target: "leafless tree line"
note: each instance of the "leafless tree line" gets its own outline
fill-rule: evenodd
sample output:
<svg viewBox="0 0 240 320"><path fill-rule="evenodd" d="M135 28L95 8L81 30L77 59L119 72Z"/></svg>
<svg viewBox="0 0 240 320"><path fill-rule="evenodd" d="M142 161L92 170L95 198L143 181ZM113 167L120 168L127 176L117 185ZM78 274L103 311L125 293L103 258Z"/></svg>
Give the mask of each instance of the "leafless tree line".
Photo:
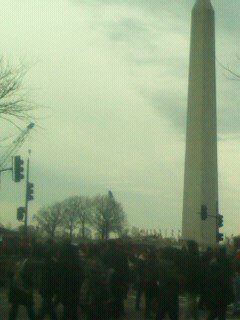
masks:
<svg viewBox="0 0 240 320"><path fill-rule="evenodd" d="M41 208L34 217L34 219L37 223L39 228L49 237L53 239L55 238L56 232L60 230L68 232L71 241L74 235L77 231L81 238L85 239L89 236L87 231L91 230L95 231L98 236L102 239L108 239L111 233L121 235L124 231L126 224L126 215L121 204L117 201L115 199L111 194L105 195L98 195L92 198L83 196L73 196L49 206Z"/></svg>

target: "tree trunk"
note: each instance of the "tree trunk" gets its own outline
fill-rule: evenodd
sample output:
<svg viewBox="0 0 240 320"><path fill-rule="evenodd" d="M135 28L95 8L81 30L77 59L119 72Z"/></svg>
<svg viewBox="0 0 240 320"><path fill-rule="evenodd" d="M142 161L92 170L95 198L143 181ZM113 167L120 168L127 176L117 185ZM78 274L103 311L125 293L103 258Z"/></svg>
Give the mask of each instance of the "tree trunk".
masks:
<svg viewBox="0 0 240 320"><path fill-rule="evenodd" d="M106 222L105 229L105 237L107 241L109 238L109 228L108 224L109 226L108 222Z"/></svg>
<svg viewBox="0 0 240 320"><path fill-rule="evenodd" d="M52 240L54 240L55 236L55 227L51 232L51 234L50 235Z"/></svg>
<svg viewBox="0 0 240 320"><path fill-rule="evenodd" d="M85 239L85 222L82 222L82 238Z"/></svg>
<svg viewBox="0 0 240 320"><path fill-rule="evenodd" d="M73 227L71 224L70 229L70 241L72 244L73 231Z"/></svg>
<svg viewBox="0 0 240 320"><path fill-rule="evenodd" d="M103 225L101 232L101 236L102 240L105 240L105 229Z"/></svg>

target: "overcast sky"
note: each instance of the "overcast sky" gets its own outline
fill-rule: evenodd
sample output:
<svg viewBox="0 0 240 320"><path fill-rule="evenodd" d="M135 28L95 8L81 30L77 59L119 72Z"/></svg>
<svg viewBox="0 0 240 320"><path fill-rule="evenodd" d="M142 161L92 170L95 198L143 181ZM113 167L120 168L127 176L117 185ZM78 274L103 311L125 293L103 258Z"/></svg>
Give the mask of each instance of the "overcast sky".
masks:
<svg viewBox="0 0 240 320"><path fill-rule="evenodd" d="M49 109L40 110L39 128L33 131L20 153L26 159L27 151L31 147L31 180L35 185L35 200L28 204L31 216L43 205L53 203L72 195L93 195L111 190L116 198L122 203L127 214L130 226L168 230L181 228L187 95L191 9L195 0L20 0L0 0L1 7L0 54L12 63L23 60L32 66L27 76L25 86L29 91L30 98ZM217 62L217 79L219 175L220 212L224 215L224 230L228 235L240 233L240 93L240 83L227 79L225 72ZM216 49L217 59L220 63L240 72L240 62L237 58L240 54L240 4L238 0L212 0L216 16ZM16 224L16 207L24 205L24 182L18 183L11 182L11 174L3 173L1 180L0 201L1 207L0 222ZM12 126L8 134L18 134Z"/></svg>

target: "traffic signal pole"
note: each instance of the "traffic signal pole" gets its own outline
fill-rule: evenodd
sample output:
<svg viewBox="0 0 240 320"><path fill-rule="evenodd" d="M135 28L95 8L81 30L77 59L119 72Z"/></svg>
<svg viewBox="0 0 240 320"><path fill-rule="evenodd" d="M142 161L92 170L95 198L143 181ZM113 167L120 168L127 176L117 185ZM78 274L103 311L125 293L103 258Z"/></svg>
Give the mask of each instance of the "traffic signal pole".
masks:
<svg viewBox="0 0 240 320"><path fill-rule="evenodd" d="M205 221L208 217L216 219L216 235L217 243L218 243L223 240L224 236L224 234L219 232L219 230L222 226L223 228L223 215L219 214L218 203L217 201L216 208L216 215L212 215L208 214L207 206L206 205L202 205L201 207L201 211L200 213L202 222L203 221Z"/></svg>
<svg viewBox="0 0 240 320"><path fill-rule="evenodd" d="M30 164L30 160L28 157L27 163L26 180L26 190L25 207L25 213L24 226L25 236L27 240L28 232L28 201L29 201L28 197L28 193L29 177Z"/></svg>

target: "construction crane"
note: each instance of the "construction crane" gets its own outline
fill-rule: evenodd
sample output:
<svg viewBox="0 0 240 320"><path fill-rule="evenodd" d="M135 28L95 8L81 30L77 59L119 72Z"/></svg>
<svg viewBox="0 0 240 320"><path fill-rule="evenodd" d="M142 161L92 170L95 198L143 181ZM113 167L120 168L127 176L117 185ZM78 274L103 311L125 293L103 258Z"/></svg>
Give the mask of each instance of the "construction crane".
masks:
<svg viewBox="0 0 240 320"><path fill-rule="evenodd" d="M32 121L20 134L13 142L8 148L5 153L1 156L0 157L0 170L3 171L13 155L17 153L17 152L23 144L28 135L30 131L34 126L35 125Z"/></svg>

